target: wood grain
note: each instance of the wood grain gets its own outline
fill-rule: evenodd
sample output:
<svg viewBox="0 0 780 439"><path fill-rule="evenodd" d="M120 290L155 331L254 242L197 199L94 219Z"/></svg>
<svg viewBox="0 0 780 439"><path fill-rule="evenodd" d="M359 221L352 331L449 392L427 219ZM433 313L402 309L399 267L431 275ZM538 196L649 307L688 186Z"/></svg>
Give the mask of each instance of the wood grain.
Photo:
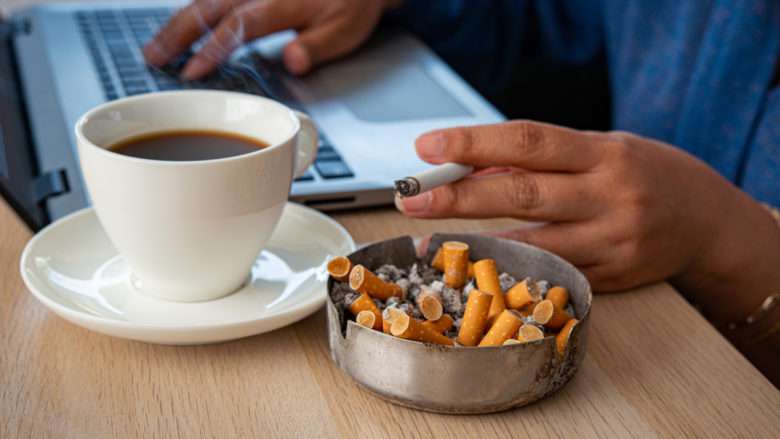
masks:
<svg viewBox="0 0 780 439"><path fill-rule="evenodd" d="M46 311L25 289L18 272L19 255L30 234L5 203L0 202L0 438L103 438L110 437L213 438L242 437L292 438L306 437L427 438L433 437L476 438L543 437L625 438L682 437L773 438L780 427L780 393L668 285L660 284L617 295L599 296L594 301L588 353L581 370L570 384L551 398L525 408L484 416L450 416L429 414L388 404L358 387L330 361L325 332L325 317L322 311L295 325L267 334L223 344L193 347L165 347L111 338L80 329ZM517 224L509 220L481 221L431 221L406 219L390 209L371 209L360 212L334 214L360 243L406 234L421 236L437 231L476 231L502 229ZM33 3L29 0L3 0L2 9Z"/></svg>
<svg viewBox="0 0 780 439"><path fill-rule="evenodd" d="M368 437L372 438L425 437L642 437L775 437L780 417L780 393L667 285L661 284L618 295L598 296L594 303L588 354L579 374L562 391L547 400L522 409L487 416L449 416L429 414L391 405L362 390L330 361L325 332L325 317L322 311L295 325L267 334L223 344L193 347L165 347L111 338L80 329L45 311L25 290L17 270L21 250L30 234L4 203L0 208L0 438L204 437ZM436 231L474 231L510 227L512 221L411 221L386 208L334 215L361 243L406 233L419 236Z"/></svg>

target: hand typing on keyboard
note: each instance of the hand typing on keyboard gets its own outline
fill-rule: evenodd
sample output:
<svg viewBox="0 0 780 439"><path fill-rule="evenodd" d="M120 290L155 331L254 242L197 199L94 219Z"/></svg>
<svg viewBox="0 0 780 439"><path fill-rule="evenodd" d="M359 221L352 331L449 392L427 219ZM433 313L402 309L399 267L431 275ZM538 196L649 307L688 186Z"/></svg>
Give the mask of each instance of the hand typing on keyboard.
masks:
<svg viewBox="0 0 780 439"><path fill-rule="evenodd" d="M292 74L304 74L317 64L339 57L349 52L366 40L375 27L384 11L399 4L403 0L195 0L192 4L179 11L144 48L144 55L148 63L154 66L163 66L187 50L204 34L213 31L199 51L188 61L181 72L183 79L198 79L211 72L244 42L286 29L298 29L299 35L284 48L283 63Z"/></svg>

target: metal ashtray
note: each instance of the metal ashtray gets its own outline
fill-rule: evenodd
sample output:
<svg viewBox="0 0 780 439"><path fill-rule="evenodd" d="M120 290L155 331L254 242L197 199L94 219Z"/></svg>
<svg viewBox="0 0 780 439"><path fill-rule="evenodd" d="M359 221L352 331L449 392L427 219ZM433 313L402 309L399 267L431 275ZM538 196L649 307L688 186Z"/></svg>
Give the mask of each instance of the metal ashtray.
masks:
<svg viewBox="0 0 780 439"><path fill-rule="evenodd" d="M573 328L566 351L561 355L557 352L554 337L548 337L534 342L496 347L450 347L423 343L402 339L358 325L333 303L333 279L329 280L327 308L329 340L332 358L343 370L364 387L390 402L426 411L455 414L472 414L496 412L529 404L553 393L569 381L581 363L585 354L592 295L590 285L583 274L561 258L539 248L509 240L469 234L439 234L433 236L425 261L429 262L442 242L454 240L469 243L471 260L494 258L500 270L508 273L519 279L529 276L535 279L544 279L568 289L575 316L581 322ZM417 261L413 240L408 236L372 244L347 256L352 262L373 269L388 263L407 268Z"/></svg>

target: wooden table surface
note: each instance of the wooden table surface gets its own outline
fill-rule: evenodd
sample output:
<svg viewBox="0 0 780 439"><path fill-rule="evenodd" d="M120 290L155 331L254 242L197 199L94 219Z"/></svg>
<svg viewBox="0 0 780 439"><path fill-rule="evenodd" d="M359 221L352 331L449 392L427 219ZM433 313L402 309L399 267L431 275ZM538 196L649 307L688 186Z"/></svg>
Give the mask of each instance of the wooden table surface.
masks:
<svg viewBox="0 0 780 439"><path fill-rule="evenodd" d="M74 326L45 310L26 290L19 275L18 263L22 248L31 235L4 202L0 201L0 438L62 438L157 437L190 438L267 437L271 438L336 437L453 437L474 438L533 437L673 437L776 438L780 429L780 393L666 283L619 294L595 297L588 350L582 369L566 387L550 398L527 407L493 415L451 416L430 414L391 405L362 390L331 362L328 351L323 310L289 327L266 334L223 344L192 347L159 346L107 337ZM406 234L420 236L436 231L473 231L506 228L510 221L422 221L405 219L389 208L334 215L360 243ZM26 5L31 0L3 0L3 7Z"/></svg>

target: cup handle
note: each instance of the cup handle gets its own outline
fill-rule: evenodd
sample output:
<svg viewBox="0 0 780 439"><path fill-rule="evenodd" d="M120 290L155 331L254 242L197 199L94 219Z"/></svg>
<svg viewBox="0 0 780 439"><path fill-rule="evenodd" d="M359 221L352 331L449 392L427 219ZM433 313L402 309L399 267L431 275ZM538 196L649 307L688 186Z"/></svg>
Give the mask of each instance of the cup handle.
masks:
<svg viewBox="0 0 780 439"><path fill-rule="evenodd" d="M294 174L295 178L301 177L312 164L316 157L318 146L318 131L315 124L309 116L299 111L294 111L300 122L300 130L296 147L295 173Z"/></svg>

